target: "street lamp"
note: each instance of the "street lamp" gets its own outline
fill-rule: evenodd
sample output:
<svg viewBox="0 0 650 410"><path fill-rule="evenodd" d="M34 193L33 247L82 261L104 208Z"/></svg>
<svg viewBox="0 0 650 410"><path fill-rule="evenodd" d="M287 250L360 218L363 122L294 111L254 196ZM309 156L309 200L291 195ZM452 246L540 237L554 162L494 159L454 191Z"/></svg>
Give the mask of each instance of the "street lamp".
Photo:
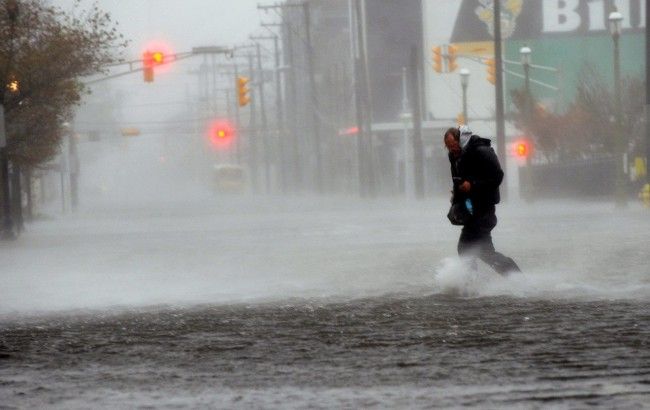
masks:
<svg viewBox="0 0 650 410"><path fill-rule="evenodd" d="M520 59L524 73L524 80L525 94L524 99L525 121L528 125L532 118L532 96L530 90L530 76L531 56L532 52L531 48L527 46L524 46L519 49ZM527 152L525 156L526 160L526 172L521 176L525 175L525 181L521 181L520 182L520 186L523 182L523 187L522 192L526 200L531 201L531 170L530 166L532 161L530 152Z"/></svg>
<svg viewBox="0 0 650 410"><path fill-rule="evenodd" d="M519 51L521 59L521 63L524 71L525 81L525 89L528 98L530 91L530 83L529 74L531 62L531 56L532 50L527 46L523 46L525 47L521 47Z"/></svg>
<svg viewBox="0 0 650 410"><path fill-rule="evenodd" d="M460 71L460 78L462 90L463 100L463 119L466 125L470 122L468 120L467 107L467 89L469 81L470 71L463 67Z"/></svg>
<svg viewBox="0 0 650 410"><path fill-rule="evenodd" d="M526 46L520 48L519 52L520 54L521 62L524 72L525 99L525 116L527 122L531 120L532 114L532 96L530 90L530 75L531 57L532 51L530 47Z"/></svg>
<svg viewBox="0 0 650 410"><path fill-rule="evenodd" d="M622 13L615 11L610 13L608 19L610 32L612 36L613 42L614 85L615 93L615 112L616 116L615 149L617 171L616 174L616 203L618 207L627 205L625 181L625 158L627 147L626 139L622 130L621 88L620 79L621 75L620 70L620 53L619 42L621 31Z"/></svg>

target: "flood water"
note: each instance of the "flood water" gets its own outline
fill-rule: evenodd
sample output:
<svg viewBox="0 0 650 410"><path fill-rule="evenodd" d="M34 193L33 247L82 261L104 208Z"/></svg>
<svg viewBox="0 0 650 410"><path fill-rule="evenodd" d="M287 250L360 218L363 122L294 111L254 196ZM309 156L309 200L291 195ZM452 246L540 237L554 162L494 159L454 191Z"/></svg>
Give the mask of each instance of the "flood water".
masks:
<svg viewBox="0 0 650 410"><path fill-rule="evenodd" d="M16 242L2 244L3 285L0 291L0 408L445 408L466 406L480 408L641 408L650 404L650 282L646 249L650 234L647 210L633 206L621 214L609 204L542 203L525 207L515 203L499 206L500 223L494 233L497 249L515 258L525 273L502 278L481 265L475 273L454 256L458 230L445 222L445 201L414 204L386 201L356 203L303 199L290 204L280 201L251 205L215 201L206 207L157 209L96 208L67 218L38 221Z"/></svg>
<svg viewBox="0 0 650 410"><path fill-rule="evenodd" d="M24 319L3 324L0 333L0 393L6 408L146 407L277 408L358 408L371 406L409 408L475 406L479 407L576 408L594 405L609 408L640 408L648 404L650 393L650 307L644 302L582 302L525 300L508 297L468 298L440 295L414 297L395 295L343 302L319 300L288 300L278 303L148 309Z"/></svg>

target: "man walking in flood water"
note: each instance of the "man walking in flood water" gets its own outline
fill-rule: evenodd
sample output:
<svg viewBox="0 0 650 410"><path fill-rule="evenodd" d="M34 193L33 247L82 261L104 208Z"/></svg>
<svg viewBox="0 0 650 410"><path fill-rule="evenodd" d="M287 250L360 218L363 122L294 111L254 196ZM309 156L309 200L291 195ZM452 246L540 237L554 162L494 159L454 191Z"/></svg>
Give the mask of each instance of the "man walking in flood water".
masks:
<svg viewBox="0 0 650 410"><path fill-rule="evenodd" d="M464 125L457 128L449 128L444 135L444 142L449 152L449 157L453 182L452 209L449 216L452 223L464 225L458 243L458 252L460 256L469 256L473 259L478 257L503 276L507 275L511 272L520 272L518 265L510 258L496 251L492 241L491 232L498 222L495 212L495 205L500 202L499 186L503 179L503 172L489 139L473 135L469 127Z"/></svg>

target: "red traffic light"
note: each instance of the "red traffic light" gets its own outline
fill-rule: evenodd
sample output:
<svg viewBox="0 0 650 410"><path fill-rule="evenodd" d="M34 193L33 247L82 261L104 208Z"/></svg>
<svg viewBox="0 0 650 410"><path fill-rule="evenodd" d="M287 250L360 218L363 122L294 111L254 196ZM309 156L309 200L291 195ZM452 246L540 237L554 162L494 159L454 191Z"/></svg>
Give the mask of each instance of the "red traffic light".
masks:
<svg viewBox="0 0 650 410"><path fill-rule="evenodd" d="M142 59L144 67L152 67L166 63L166 56L164 52L160 51L144 51Z"/></svg>
<svg viewBox="0 0 650 410"><path fill-rule="evenodd" d="M529 140L525 139L521 139L514 142L513 147L514 155L519 158L526 159L530 157L532 153L532 144Z"/></svg>
<svg viewBox="0 0 650 410"><path fill-rule="evenodd" d="M236 132L234 127L229 121L225 120L217 120L212 123L209 129L208 134L208 138L211 144L214 148L221 149L228 149L235 137Z"/></svg>

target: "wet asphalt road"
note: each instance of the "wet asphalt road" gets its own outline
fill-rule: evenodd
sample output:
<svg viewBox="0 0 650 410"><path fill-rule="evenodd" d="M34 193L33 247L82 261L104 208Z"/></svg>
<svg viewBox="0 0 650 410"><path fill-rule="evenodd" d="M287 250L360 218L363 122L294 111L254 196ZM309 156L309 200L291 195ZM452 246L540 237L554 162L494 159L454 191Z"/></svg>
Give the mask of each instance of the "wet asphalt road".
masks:
<svg viewBox="0 0 650 410"><path fill-rule="evenodd" d="M354 408L367 407L424 408L472 406L483 408L580 408L594 406L605 408L641 408L650 404L650 308L646 302L580 302L529 300L506 297L465 298L447 295L394 295L349 301L293 300L272 303L185 307L158 306L145 309L77 313L4 319L0 326L0 408L263 408Z"/></svg>

